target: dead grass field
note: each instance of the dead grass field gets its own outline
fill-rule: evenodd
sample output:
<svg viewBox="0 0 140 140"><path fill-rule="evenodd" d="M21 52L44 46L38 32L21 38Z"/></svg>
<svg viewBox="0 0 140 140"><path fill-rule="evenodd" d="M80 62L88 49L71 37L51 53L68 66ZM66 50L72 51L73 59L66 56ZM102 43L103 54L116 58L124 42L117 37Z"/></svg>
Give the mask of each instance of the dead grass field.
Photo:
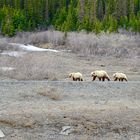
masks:
<svg viewBox="0 0 140 140"><path fill-rule="evenodd" d="M107 71L112 75L116 71L124 72L130 75L130 80L136 80L138 75L139 78L139 71L140 63L139 65L140 55L140 36L131 34L110 34L104 33L100 35L96 35L92 33L88 34L84 32L77 33L73 32L67 33L66 37L64 33L56 31L44 31L46 32L32 33L24 33L20 34L15 37L11 38L1 38L0 49L3 52L8 50L11 51L15 51L19 53L18 57L7 56L5 55L0 55L0 67L11 67L16 68L12 71L5 71L3 72L0 68L0 74L6 77L19 80L55 80L53 81L62 80L66 80L69 72L75 71L79 71L83 73L85 77L85 80L89 80L89 75L93 70L98 69L103 69ZM57 49L61 51L57 53L47 52L26 52L25 50L23 55L23 51L13 45L13 46L9 45L8 42L21 43L28 44L28 43L45 48Z"/></svg>

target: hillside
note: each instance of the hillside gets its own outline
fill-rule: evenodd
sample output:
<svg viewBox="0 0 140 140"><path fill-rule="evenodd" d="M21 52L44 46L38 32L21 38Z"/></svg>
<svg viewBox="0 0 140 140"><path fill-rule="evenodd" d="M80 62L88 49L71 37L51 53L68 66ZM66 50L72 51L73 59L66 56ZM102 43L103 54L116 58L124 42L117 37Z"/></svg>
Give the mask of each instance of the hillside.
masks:
<svg viewBox="0 0 140 140"><path fill-rule="evenodd" d="M20 33L12 38L4 37L0 39L0 109L0 136L2 140L47 140L116 140L140 140L140 65L140 36L132 34L105 33L98 35L93 33L79 32L69 32L66 34L59 31L44 31L42 32L32 32ZM103 82L97 80L92 82L91 72L98 69L106 70L111 80ZM113 74L118 71L126 74L128 78L128 82L113 81ZM77 71L81 72L85 80L81 82L77 81L73 81L67 76L71 72L78 72Z"/></svg>

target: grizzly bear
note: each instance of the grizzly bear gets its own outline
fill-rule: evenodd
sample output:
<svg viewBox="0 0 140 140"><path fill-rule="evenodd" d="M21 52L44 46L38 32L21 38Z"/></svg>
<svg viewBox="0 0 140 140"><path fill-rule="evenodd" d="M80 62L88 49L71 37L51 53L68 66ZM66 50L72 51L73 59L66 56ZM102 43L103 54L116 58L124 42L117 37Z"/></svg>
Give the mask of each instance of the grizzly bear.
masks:
<svg viewBox="0 0 140 140"><path fill-rule="evenodd" d="M99 81L103 80L101 81L105 81L106 78L109 82L110 80L110 79L106 71L102 70L97 70L92 72L91 71L91 75L93 78L92 82L93 81L97 78L96 77L100 80Z"/></svg>
<svg viewBox="0 0 140 140"><path fill-rule="evenodd" d="M83 81L83 77L81 73L79 72L75 72L77 73L71 73L69 74L69 78L72 78L73 81Z"/></svg>
<svg viewBox="0 0 140 140"><path fill-rule="evenodd" d="M121 73L117 72L113 74L114 81L120 80L118 81L124 81L122 80L128 81L127 78L127 76L123 73Z"/></svg>

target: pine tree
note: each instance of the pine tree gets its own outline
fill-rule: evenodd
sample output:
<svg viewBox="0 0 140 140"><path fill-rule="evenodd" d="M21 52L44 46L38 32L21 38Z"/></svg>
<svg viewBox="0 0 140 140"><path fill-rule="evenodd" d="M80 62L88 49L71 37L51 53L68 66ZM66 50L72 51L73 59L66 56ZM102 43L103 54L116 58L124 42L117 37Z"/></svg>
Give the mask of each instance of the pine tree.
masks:
<svg viewBox="0 0 140 140"><path fill-rule="evenodd" d="M77 20L75 9L73 7L71 2L71 5L70 5L67 17L65 24L64 22L65 27L65 31L75 31L76 30L76 26Z"/></svg>
<svg viewBox="0 0 140 140"><path fill-rule="evenodd" d="M2 26L2 33L5 35L10 36L14 36L15 34L15 29L13 25L10 20L7 19L7 21L3 21Z"/></svg>
<svg viewBox="0 0 140 140"><path fill-rule="evenodd" d="M117 25L118 27L117 22L117 21L114 17L110 16L109 17L109 22L108 20L109 24L109 28L108 31L111 32L116 32L117 30Z"/></svg>
<svg viewBox="0 0 140 140"><path fill-rule="evenodd" d="M61 27L62 25L66 20L67 16L66 8L64 6L64 8L57 12L55 16L54 17L52 22L53 22L56 28L56 29L61 30L65 30Z"/></svg>
<svg viewBox="0 0 140 140"><path fill-rule="evenodd" d="M103 0L97 0L97 18L101 20L104 18L105 10L105 4Z"/></svg>
<svg viewBox="0 0 140 140"><path fill-rule="evenodd" d="M129 21L127 16L122 16L121 15L119 24L121 28L128 30L129 25Z"/></svg>
<svg viewBox="0 0 140 140"><path fill-rule="evenodd" d="M99 34L102 30L103 25L102 24L98 19L96 19L93 26L93 31L97 34Z"/></svg>

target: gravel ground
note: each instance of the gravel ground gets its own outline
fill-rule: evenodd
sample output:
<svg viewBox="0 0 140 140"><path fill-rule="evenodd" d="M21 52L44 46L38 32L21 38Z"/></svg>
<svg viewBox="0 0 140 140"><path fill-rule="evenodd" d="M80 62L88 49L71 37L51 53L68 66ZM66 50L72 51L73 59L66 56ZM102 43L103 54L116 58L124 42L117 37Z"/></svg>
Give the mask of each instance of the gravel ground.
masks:
<svg viewBox="0 0 140 140"><path fill-rule="evenodd" d="M0 105L0 129L4 132L5 136L4 140L28 140L32 139L39 140L73 140L71 139L78 140L115 140L139 140L140 138L140 82L136 81L122 82L97 82L99 81L91 82L85 82L43 81L0 81L0 94L1 96L0 100L1 104ZM60 135L63 126L69 126L72 128L69 135Z"/></svg>

